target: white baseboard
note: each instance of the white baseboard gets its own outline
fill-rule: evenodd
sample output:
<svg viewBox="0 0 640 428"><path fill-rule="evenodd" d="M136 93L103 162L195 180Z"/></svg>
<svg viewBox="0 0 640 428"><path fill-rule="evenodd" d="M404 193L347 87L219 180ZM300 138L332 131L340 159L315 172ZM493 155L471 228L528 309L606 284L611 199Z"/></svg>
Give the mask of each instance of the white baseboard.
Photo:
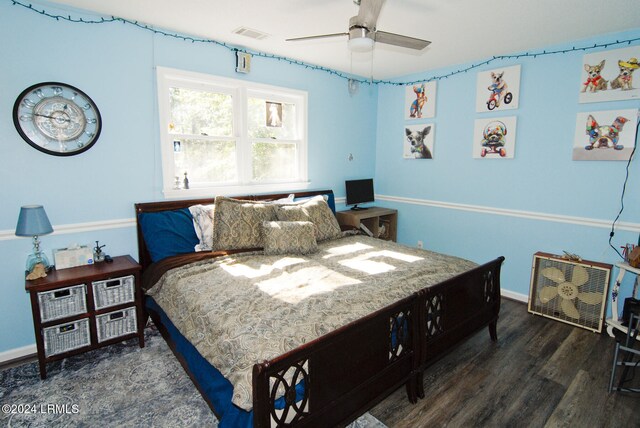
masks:
<svg viewBox="0 0 640 428"><path fill-rule="evenodd" d="M18 348L17 348L2 352L0 352L0 364L6 363L15 360L33 356L37 355L37 349L35 344L33 344Z"/></svg>
<svg viewBox="0 0 640 428"><path fill-rule="evenodd" d="M525 303L529 302L528 301L528 295L526 295L503 289L502 291L501 289L501 295L507 298Z"/></svg>

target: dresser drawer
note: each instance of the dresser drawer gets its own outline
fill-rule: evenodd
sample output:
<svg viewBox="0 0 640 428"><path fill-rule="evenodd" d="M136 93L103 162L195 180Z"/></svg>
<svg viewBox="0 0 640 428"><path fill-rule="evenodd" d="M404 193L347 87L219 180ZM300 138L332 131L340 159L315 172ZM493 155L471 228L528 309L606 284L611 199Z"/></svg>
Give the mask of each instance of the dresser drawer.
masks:
<svg viewBox="0 0 640 428"><path fill-rule="evenodd" d="M87 311L86 298L86 284L81 284L44 292L37 292L41 321L45 322L68 317L84 313Z"/></svg>
<svg viewBox="0 0 640 428"><path fill-rule="evenodd" d="M128 276L99 281L92 282L94 302L96 310L135 301L135 285L134 276Z"/></svg>
<svg viewBox="0 0 640 428"><path fill-rule="evenodd" d="M44 352L46 357L63 353L80 348L91 345L89 319L85 318L79 320L50 327L43 329L44 347Z"/></svg>
<svg viewBox="0 0 640 428"><path fill-rule="evenodd" d="M136 307L130 307L119 311L116 311L96 316L97 337L99 343L115 338L137 332L137 322Z"/></svg>

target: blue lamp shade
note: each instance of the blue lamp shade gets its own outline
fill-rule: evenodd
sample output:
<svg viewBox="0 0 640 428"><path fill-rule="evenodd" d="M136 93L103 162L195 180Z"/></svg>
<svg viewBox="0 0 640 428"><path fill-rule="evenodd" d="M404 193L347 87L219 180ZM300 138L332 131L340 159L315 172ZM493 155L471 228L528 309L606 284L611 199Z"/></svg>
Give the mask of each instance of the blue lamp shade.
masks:
<svg viewBox="0 0 640 428"><path fill-rule="evenodd" d="M30 205L21 207L17 225L16 228L15 235L20 236L33 236L49 234L53 232L53 229L44 209L42 205Z"/></svg>
<svg viewBox="0 0 640 428"><path fill-rule="evenodd" d="M30 205L21 207L15 234L18 236L29 236L33 238L33 253L27 258L26 267L28 274L26 278L30 280L46 276L46 272L33 272L38 265L42 265L45 269L49 269L50 265L46 256L40 249L40 242L37 236L52 233L53 229L44 209L42 205Z"/></svg>

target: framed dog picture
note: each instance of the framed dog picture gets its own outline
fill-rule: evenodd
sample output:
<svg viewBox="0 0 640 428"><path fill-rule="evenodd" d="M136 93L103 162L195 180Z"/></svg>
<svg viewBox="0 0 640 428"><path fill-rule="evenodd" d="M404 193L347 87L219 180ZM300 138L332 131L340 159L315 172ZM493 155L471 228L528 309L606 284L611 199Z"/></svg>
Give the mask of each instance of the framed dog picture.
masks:
<svg viewBox="0 0 640 428"><path fill-rule="evenodd" d="M405 91L405 102L404 106L405 112L405 119L409 120L425 118L433 118L435 115L435 107L436 99L437 81L427 82L406 86Z"/></svg>
<svg viewBox="0 0 640 428"><path fill-rule="evenodd" d="M579 102L583 103L636 99L640 98L640 71L636 71L640 66L638 59L640 55L640 46L604 51L584 55L581 73Z"/></svg>
<svg viewBox="0 0 640 428"><path fill-rule="evenodd" d="M635 145L635 135L638 109L582 112L577 114L575 135L572 156L572 160L615 160L628 161Z"/></svg>
<svg viewBox="0 0 640 428"><path fill-rule="evenodd" d="M484 112L515 109L518 109L519 99L520 73L521 69L520 64L513 66L490 70L478 73L477 78L476 101L476 112Z"/></svg>
<svg viewBox="0 0 640 428"><path fill-rule="evenodd" d="M411 125L405 126L404 135L403 158L408 159L433 159L434 141L434 124L420 124L418 125Z"/></svg>
<svg viewBox="0 0 640 428"><path fill-rule="evenodd" d="M481 159L507 159L514 158L515 150L516 126L517 116L480 119L475 120L473 142L473 157Z"/></svg>

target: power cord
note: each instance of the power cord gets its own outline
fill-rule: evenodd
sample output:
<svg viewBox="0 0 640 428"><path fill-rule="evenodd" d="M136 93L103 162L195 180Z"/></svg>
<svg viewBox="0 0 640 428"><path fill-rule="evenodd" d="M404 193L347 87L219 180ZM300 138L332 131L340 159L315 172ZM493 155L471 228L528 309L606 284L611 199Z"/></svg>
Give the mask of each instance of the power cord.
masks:
<svg viewBox="0 0 640 428"><path fill-rule="evenodd" d="M637 119L636 132L636 141L628 160L626 167L625 178L623 183L621 195L620 199L620 203L621 207L616 217L612 223L611 230L609 236L609 245L620 257L624 261L625 259L618 249L612 244L612 240L615 234L615 226L621 215L624 209L624 197L626 189L627 182L629 177L629 168L633 158L635 152L638 145L638 134L640 127L640 120ZM640 236L639 238L639 244L640 242Z"/></svg>

